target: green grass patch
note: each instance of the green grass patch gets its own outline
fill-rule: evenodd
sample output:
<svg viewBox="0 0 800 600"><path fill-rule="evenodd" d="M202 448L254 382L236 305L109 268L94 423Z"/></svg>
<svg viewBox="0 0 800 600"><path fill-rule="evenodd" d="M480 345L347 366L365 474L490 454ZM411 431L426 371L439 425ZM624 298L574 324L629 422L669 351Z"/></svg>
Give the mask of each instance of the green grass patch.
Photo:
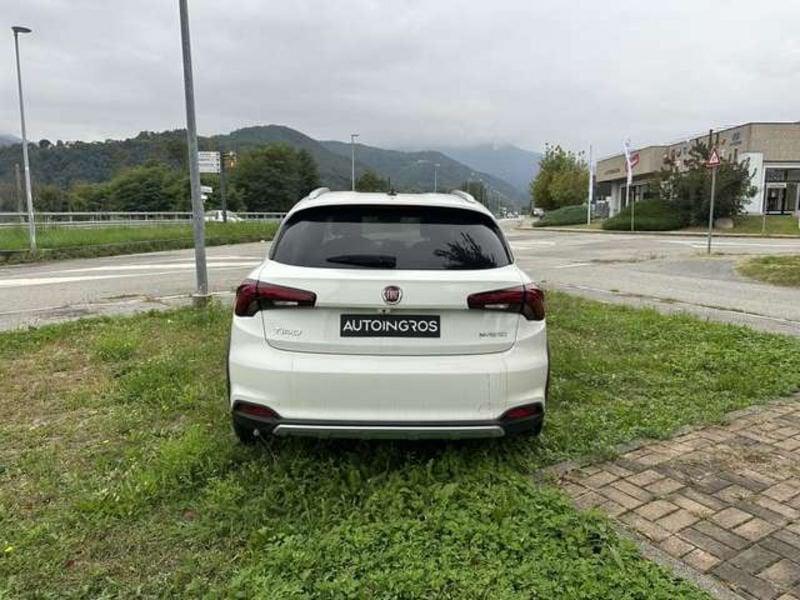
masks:
<svg viewBox="0 0 800 600"><path fill-rule="evenodd" d="M657 200L647 200L635 203L634 212L634 226L636 231L666 231L680 229L685 225L676 208L664 202ZM631 209L629 205L614 216L607 219L603 222L602 228L606 230L616 230L631 231Z"/></svg>
<svg viewBox="0 0 800 600"><path fill-rule="evenodd" d="M28 251L28 230L22 227L0 228L0 260L11 263L136 253L193 247L192 226L188 224L158 225L116 226L89 228L81 228L58 226L39 227L37 231L37 244L39 251L33 255ZM206 241L208 246L271 240L278 228L277 222L233 222L227 223L207 222L205 226Z"/></svg>
<svg viewBox="0 0 800 600"><path fill-rule="evenodd" d="M714 228L717 233L760 235L800 236L800 227L798 227L798 217L790 215L767 215L765 220L762 215L742 215L734 218L734 227L731 229L724 229ZM686 230L707 232L707 227L691 227Z"/></svg>
<svg viewBox="0 0 800 600"><path fill-rule="evenodd" d="M689 318L602 304L554 293L549 296L553 381L545 428L542 437L443 443L274 440L253 448L238 446L231 431L225 401L224 359L230 312L223 307L74 322L35 330L0 334L0 441L0 597L75 597L186 596L300 598L706 598L704 594L647 561L598 514L577 512L558 490L529 481L533 470L567 458L608 454L616 444L643 436L665 437L684 424L713 422L729 411L790 393L800 385L795 359L800 349L799 340Z"/></svg>
<svg viewBox="0 0 800 600"><path fill-rule="evenodd" d="M790 215L767 215L766 220L766 227L764 227L765 223L763 216L757 215L744 215L736 218L734 222L734 229L728 231L736 233L759 234L764 232L768 235L787 235L800 236L800 228L798 225L798 217Z"/></svg>
<svg viewBox="0 0 800 600"><path fill-rule="evenodd" d="M790 255L788 256L761 256L747 259L737 266L737 270L743 275L757 280L776 285L795 287L800 287L800 255Z"/></svg>
<svg viewBox="0 0 800 600"><path fill-rule="evenodd" d="M534 223L534 227L560 226L578 224L585 224L587 217L587 205L576 205L574 206L569 206L546 212L543 217Z"/></svg>

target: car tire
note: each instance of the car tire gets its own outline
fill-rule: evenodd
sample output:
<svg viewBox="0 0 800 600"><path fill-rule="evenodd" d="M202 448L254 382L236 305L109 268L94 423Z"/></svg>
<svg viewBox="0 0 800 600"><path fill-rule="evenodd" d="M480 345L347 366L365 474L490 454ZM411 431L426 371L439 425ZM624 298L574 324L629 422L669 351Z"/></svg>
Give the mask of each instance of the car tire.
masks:
<svg viewBox="0 0 800 600"><path fill-rule="evenodd" d="M251 445L256 443L257 437L253 428L237 423L235 419L232 422L234 432L240 443L247 445Z"/></svg>

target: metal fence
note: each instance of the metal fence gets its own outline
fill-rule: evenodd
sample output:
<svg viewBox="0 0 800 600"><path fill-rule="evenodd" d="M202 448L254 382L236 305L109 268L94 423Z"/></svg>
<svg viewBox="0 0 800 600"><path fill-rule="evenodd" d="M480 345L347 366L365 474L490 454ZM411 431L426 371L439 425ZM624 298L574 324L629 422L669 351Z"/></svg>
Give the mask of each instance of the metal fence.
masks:
<svg viewBox="0 0 800 600"><path fill-rule="evenodd" d="M101 211L98 212L36 212L34 218L37 227L97 227L120 226L141 226L171 224L191 224L192 212L135 212ZM228 212L229 222L244 221L281 221L286 213L280 212ZM20 212L0 212L0 227L9 227L26 225L28 221L28 213ZM220 211L211 211L206 215L206 220L221 221L221 217L213 214Z"/></svg>

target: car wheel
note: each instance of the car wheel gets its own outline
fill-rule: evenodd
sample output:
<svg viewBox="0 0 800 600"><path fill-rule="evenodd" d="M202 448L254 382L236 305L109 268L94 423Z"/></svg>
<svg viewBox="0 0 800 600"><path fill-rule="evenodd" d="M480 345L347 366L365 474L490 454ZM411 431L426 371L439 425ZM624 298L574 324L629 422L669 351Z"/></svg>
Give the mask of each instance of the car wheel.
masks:
<svg viewBox="0 0 800 600"><path fill-rule="evenodd" d="M251 427L246 426L239 423L234 419L232 422L234 432L241 443L247 445L251 445L256 442L257 438L255 434L255 430Z"/></svg>

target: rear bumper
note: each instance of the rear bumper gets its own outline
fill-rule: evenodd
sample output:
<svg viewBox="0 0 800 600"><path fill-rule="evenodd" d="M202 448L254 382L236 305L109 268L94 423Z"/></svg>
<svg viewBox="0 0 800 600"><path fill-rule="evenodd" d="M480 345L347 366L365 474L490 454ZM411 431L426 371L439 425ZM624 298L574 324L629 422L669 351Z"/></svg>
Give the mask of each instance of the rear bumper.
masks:
<svg viewBox="0 0 800 600"><path fill-rule="evenodd" d="M464 433L498 434L498 421L508 409L536 403L545 407L549 366L545 322L522 322L519 327L527 329L510 350L490 354L411 356L379 355L367 356L293 352L276 349L267 344L258 321L234 318L228 364L230 383L229 405L233 409L238 401L267 407L279 415L287 425L279 430L279 434L307 432L311 435L335 435L341 426L354 428L353 434L370 425L397 427L411 426L410 435L422 435L431 430L416 431L418 427L440 426L447 435L452 428L468 427ZM328 424L333 427L329 432L323 431Z"/></svg>
<svg viewBox="0 0 800 600"><path fill-rule="evenodd" d="M357 422L271 419L264 419L241 414L234 409L232 418L239 427L258 431L260 436L270 434L282 437L290 436L324 438L375 439L460 439L501 437L518 433L537 432L542 428L544 413L530 417L506 422L496 421L478 421L417 423L405 422Z"/></svg>

